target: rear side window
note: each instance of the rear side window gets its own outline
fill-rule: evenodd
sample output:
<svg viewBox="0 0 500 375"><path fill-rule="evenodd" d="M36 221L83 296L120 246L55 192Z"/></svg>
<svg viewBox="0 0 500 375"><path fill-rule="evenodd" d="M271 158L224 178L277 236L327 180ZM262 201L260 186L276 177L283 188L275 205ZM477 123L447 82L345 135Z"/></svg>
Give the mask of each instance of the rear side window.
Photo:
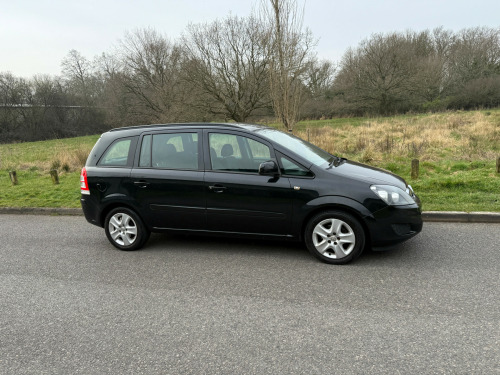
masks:
<svg viewBox="0 0 500 375"><path fill-rule="evenodd" d="M167 133L165 134L157 134L144 136L142 143L139 164L140 167L147 167L173 169L199 169L198 142L198 133Z"/></svg>
<svg viewBox="0 0 500 375"><path fill-rule="evenodd" d="M139 166L142 167L150 167L151 165L151 145L152 135L147 135L143 137L139 162Z"/></svg>
<svg viewBox="0 0 500 375"><path fill-rule="evenodd" d="M97 165L104 166L112 166L114 167L127 166L128 162L130 149L132 141L129 137L128 139L123 139L117 140L110 145L103 156Z"/></svg>

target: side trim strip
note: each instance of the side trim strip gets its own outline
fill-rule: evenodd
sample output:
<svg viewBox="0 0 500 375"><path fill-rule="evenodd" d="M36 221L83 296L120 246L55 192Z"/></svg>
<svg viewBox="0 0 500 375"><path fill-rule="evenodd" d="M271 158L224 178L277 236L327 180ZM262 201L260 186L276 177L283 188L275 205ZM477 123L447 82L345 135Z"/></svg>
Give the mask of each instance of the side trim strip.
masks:
<svg viewBox="0 0 500 375"><path fill-rule="evenodd" d="M269 212L250 210L244 210L226 209L208 208L206 213L213 215L228 215L252 217L259 217L274 218L285 219L287 214L275 212Z"/></svg>
<svg viewBox="0 0 500 375"><path fill-rule="evenodd" d="M185 211L198 212L203 211L206 209L203 207L198 207L182 206L168 205L150 204L150 209L154 211L161 211L182 212L187 212Z"/></svg>

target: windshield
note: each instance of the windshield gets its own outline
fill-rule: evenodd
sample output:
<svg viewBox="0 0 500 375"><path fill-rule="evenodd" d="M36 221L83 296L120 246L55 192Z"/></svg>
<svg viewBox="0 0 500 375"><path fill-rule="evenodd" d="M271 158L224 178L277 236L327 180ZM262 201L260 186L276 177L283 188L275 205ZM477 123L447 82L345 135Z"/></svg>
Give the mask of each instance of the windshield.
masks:
<svg viewBox="0 0 500 375"><path fill-rule="evenodd" d="M285 133L274 129L258 129L256 132L277 143L287 148L301 156L313 164L319 166L332 159L332 155L323 150L318 147L290 134Z"/></svg>

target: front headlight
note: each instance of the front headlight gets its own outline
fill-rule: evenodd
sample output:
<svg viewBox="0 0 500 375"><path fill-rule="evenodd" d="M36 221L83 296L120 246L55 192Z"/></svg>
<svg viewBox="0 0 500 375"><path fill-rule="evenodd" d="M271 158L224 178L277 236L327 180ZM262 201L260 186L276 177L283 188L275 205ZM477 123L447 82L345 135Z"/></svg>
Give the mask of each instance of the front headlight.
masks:
<svg viewBox="0 0 500 375"><path fill-rule="evenodd" d="M372 185L370 188L377 196L383 200L386 204L395 206L404 205L414 204L415 202L413 198L407 193L401 189L397 187L388 185Z"/></svg>

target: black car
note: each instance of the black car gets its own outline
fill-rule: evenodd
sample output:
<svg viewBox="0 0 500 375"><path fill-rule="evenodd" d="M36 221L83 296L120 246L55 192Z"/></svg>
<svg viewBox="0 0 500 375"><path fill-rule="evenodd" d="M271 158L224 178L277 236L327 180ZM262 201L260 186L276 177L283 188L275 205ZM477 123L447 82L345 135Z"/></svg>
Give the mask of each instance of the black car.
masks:
<svg viewBox="0 0 500 375"><path fill-rule="evenodd" d="M81 174L81 203L87 221L104 228L109 241L120 250L135 250L141 248L149 238L150 232L178 232L286 239L304 242L311 253L324 262L337 264L349 262L359 256L365 246L382 247L407 240L422 230L420 201L403 179L389 172L374 168L335 156L297 137L269 127L244 124L218 124L192 123L186 124L152 125L114 129L103 134L94 147Z"/></svg>

